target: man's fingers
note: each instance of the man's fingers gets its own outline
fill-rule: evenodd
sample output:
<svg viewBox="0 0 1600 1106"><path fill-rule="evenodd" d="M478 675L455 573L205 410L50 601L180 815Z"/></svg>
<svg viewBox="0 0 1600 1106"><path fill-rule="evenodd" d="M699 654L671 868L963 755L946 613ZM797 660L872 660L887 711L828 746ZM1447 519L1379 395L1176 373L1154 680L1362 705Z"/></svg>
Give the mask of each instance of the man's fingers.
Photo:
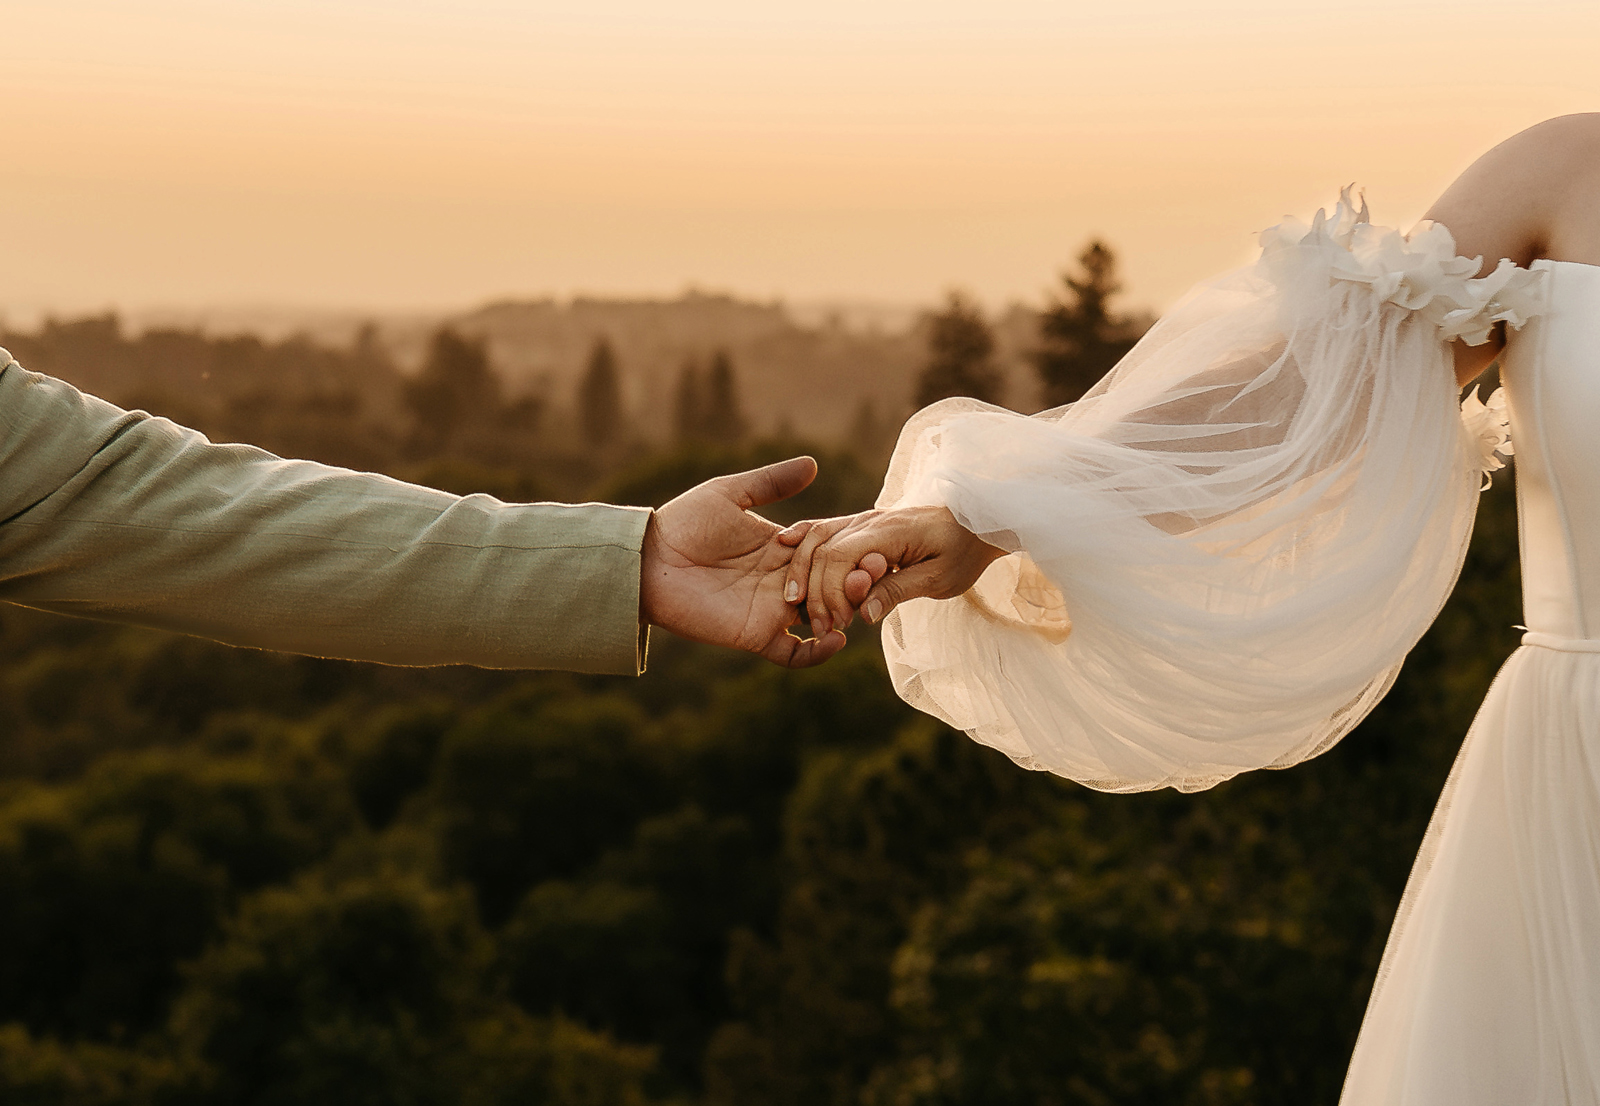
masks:
<svg viewBox="0 0 1600 1106"><path fill-rule="evenodd" d="M817 473L817 463L810 456L801 456L760 468L717 478L740 508L747 509L772 503L793 496L810 485Z"/></svg>
<svg viewBox="0 0 1600 1106"><path fill-rule="evenodd" d="M813 520L803 520L780 531L775 537L780 544L792 547L797 546L813 526Z"/></svg>
<svg viewBox="0 0 1600 1106"><path fill-rule="evenodd" d="M847 643L842 632L834 631L819 638L801 639L787 632L776 635L762 652L762 656L776 664L793 669L806 668L821 664L837 653Z"/></svg>

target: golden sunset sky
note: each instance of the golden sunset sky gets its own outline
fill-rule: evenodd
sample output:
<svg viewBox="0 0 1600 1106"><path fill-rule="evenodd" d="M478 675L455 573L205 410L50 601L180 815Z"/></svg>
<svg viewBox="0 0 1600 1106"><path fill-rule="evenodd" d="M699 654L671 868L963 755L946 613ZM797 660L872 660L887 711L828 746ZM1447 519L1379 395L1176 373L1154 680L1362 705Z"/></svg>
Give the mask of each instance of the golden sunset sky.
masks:
<svg viewBox="0 0 1600 1106"><path fill-rule="evenodd" d="M1600 109L1600 3L1595 0L1297 3L1233 0L806 1L644 0L0 0L0 249L0 312L245 304L376 309L465 307L494 296L675 293L689 285L765 298L923 302L958 284L995 307L1014 297L1035 301L1091 234L1103 235L1122 255L1131 301L1163 307L1193 281L1249 258L1255 231L1288 213L1307 215L1352 180L1365 185L1377 222L1409 224L1476 154L1514 131L1554 114Z"/></svg>

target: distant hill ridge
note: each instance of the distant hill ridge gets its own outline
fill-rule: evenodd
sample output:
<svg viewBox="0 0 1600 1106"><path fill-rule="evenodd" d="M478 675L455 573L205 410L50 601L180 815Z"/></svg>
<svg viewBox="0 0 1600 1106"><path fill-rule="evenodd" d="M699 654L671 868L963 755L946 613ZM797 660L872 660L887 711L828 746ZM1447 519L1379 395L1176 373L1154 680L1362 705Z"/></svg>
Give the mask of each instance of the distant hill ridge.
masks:
<svg viewBox="0 0 1600 1106"><path fill-rule="evenodd" d="M911 323L889 330L843 325L842 314L813 325L803 325L783 303L743 300L729 295L690 292L674 299L610 299L583 296L563 303L552 299L495 302L452 320L463 332L486 340L493 361L514 389L527 388L545 395L555 407L569 404L591 348L602 335L613 344L621 368L625 405L635 420L670 414L674 385L684 364L692 360L703 364L715 349L727 350L736 368L746 412L759 430L785 425L803 435L828 440L838 439L863 401L870 401L881 418L899 419L910 412L915 379L925 359L925 338L918 317L907 312ZM1002 366L1015 366L1036 328L1034 312L1015 306L995 322ZM1024 405L1032 396L1031 372L1009 372Z"/></svg>
<svg viewBox="0 0 1600 1106"><path fill-rule="evenodd" d="M511 395L537 395L552 414L573 409L578 382L597 339L607 338L617 355L626 413L638 434L661 441L669 435L676 382L686 362L705 364L717 349L731 355L746 416L757 435L783 428L816 440L840 441L866 401L880 420L893 425L910 413L916 378L926 359L924 316L914 307L849 303L792 305L691 290L673 298L615 298L591 296L497 300L463 313L367 313L321 309L239 308L161 310L40 324L59 366L39 362L44 350L13 329L11 341L33 352L34 366L126 403L159 395L204 404L219 391L257 390L278 381L297 393L361 390L367 409L388 419L397 411L399 377L419 369L432 334L443 324L483 340ZM999 363L1008 380L1007 402L1022 409L1037 405L1034 373L1024 359L1037 334L1037 312L1016 304L993 320ZM218 342L251 346L244 362L255 369L231 384L201 375L214 367ZM352 376L353 363L320 352L352 349L365 326L376 341L377 358L359 357L360 380ZM165 403L181 417L186 405Z"/></svg>

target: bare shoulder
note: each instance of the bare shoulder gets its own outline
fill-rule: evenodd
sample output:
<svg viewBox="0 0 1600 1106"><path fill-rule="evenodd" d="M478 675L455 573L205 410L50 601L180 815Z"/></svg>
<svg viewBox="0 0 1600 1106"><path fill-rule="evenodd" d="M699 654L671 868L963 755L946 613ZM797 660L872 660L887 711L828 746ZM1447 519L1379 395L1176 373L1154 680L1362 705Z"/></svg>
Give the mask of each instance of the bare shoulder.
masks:
<svg viewBox="0 0 1600 1106"><path fill-rule="evenodd" d="M1547 233L1540 256L1561 260L1600 264L1600 112L1551 119L1551 136L1538 154L1549 167L1546 174Z"/></svg>
<svg viewBox="0 0 1600 1106"><path fill-rule="evenodd" d="M1524 267L1541 258L1600 264L1600 165L1600 113L1563 116L1547 120L1506 139L1473 162L1433 205L1426 217L1450 229L1459 255L1484 258L1480 273L1488 273L1504 258ZM1483 346L1471 347L1455 342L1456 381L1464 385L1485 370L1505 343L1502 333Z"/></svg>
<svg viewBox="0 0 1600 1106"><path fill-rule="evenodd" d="M1466 256L1483 255L1485 272L1504 257L1525 266L1540 256L1600 263L1600 158L1600 113L1583 113L1549 119L1508 138L1477 159L1434 204L1427 217L1451 229L1460 253Z"/></svg>

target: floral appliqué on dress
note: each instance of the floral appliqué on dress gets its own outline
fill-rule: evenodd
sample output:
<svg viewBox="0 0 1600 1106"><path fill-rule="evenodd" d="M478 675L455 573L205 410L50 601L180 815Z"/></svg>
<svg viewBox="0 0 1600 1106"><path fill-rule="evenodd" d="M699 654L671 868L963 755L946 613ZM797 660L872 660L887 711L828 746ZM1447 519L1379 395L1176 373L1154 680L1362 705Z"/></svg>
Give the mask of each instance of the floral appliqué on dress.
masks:
<svg viewBox="0 0 1600 1106"><path fill-rule="evenodd" d="M1396 229L1371 225L1364 197L1357 202L1346 187L1331 217L1320 209L1309 226L1291 218L1261 233L1262 261L1275 280L1286 285L1311 275L1366 285L1384 301L1413 312L1438 328L1440 341L1459 340L1474 346L1486 343L1499 323L1516 330L1545 309L1545 270L1523 268L1504 258L1488 275L1476 277L1484 258L1457 257L1454 237L1444 225L1424 220L1407 236ZM1477 444L1486 489L1492 472L1501 469L1512 452L1505 392L1497 388L1484 402L1475 388L1461 403L1461 416L1469 437Z"/></svg>

